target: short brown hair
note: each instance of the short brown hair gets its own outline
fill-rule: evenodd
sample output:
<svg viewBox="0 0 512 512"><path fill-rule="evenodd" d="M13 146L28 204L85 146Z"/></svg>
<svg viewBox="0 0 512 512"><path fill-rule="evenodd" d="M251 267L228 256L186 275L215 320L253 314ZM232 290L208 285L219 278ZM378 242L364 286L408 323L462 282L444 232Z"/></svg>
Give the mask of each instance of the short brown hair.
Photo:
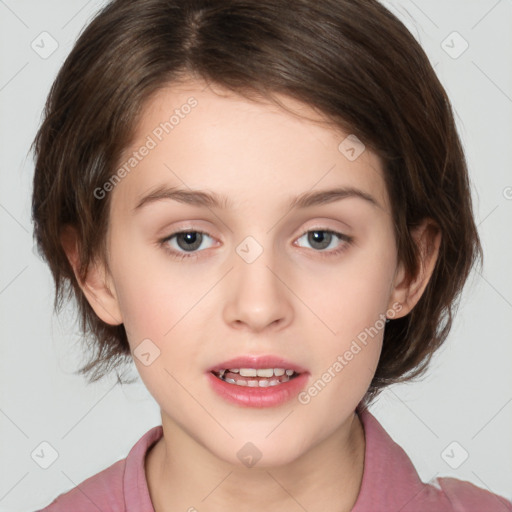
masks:
<svg viewBox="0 0 512 512"><path fill-rule="evenodd" d="M442 239L434 272L419 302L408 315L391 321L386 325L380 361L365 399L367 403L387 385L422 375L435 350L443 343L449 333L461 290L477 257L482 261L482 250L473 216L467 166L448 97L420 45L400 21L375 0L116 0L106 5L82 33L55 80L46 103L44 119L34 141L35 169L32 210L38 249L49 265L55 281L55 311L61 308L66 291L77 300L83 334L95 354L78 372L89 376L89 383L100 379L121 362L132 362L125 327L108 325L98 318L81 291L59 238L65 225L74 226L79 236L80 275L84 278L94 257L105 257L104 247L109 211L109 195L100 201L93 192L113 175L122 152L129 144L146 101L157 91L187 76L198 77L244 95L253 93L270 99L277 92L309 105L347 133L354 134L380 157L393 212L398 257L411 277L419 272L419 252L409 231L427 217L438 223Z"/></svg>

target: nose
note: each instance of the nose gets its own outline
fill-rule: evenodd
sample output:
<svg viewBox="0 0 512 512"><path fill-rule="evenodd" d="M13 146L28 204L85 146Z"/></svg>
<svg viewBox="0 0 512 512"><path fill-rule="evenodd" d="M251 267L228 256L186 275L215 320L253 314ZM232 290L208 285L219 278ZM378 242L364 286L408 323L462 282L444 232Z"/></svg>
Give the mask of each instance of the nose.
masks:
<svg viewBox="0 0 512 512"><path fill-rule="evenodd" d="M260 332L266 329L283 329L292 322L294 311L292 301L293 294L286 284L286 276L274 257L271 250L267 249L255 260L249 263L237 254L233 258L234 266L224 283L226 300L224 305L223 314L225 322L233 328Z"/></svg>

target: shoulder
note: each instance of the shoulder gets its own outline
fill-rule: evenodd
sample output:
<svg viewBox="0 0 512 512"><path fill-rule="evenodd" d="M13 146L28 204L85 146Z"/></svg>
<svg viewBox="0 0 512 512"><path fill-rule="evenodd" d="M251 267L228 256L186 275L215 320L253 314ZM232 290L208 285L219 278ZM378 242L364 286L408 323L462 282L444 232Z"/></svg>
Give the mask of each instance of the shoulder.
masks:
<svg viewBox="0 0 512 512"><path fill-rule="evenodd" d="M438 478L437 482L440 488L439 493L443 495L450 504L449 512L478 512L483 511L512 512L512 503L504 498L479 487L468 481L464 481L449 477Z"/></svg>
<svg viewBox="0 0 512 512"><path fill-rule="evenodd" d="M422 483L419 487L415 489L415 493L401 508L402 512L431 512L435 510L437 512L512 512L512 503L501 496L492 493L475 485L468 481L464 481L449 477L444 477L435 479L429 483Z"/></svg>
<svg viewBox="0 0 512 512"><path fill-rule="evenodd" d="M88 512L94 510L108 510L114 512L124 512L123 485L123 481L126 459L118 461L102 471L88 478L78 485L69 491L61 494L56 498L46 507L38 512L62 512L72 510L75 512Z"/></svg>
<svg viewBox="0 0 512 512"><path fill-rule="evenodd" d="M98 473L88 478L67 492L61 494L48 505L36 512L97 512L98 510L112 512L129 512L137 510L152 510L145 472L145 458L148 451L163 435L163 430L161 425L149 429L134 445L125 459L120 460Z"/></svg>
<svg viewBox="0 0 512 512"><path fill-rule="evenodd" d="M512 512L512 503L504 498L479 487L469 482L447 477L441 477L426 484L421 480L412 462L404 450L397 444L368 410L359 410L358 414L365 430L365 459L363 476L359 495L352 512L395 512L399 510L405 512Z"/></svg>

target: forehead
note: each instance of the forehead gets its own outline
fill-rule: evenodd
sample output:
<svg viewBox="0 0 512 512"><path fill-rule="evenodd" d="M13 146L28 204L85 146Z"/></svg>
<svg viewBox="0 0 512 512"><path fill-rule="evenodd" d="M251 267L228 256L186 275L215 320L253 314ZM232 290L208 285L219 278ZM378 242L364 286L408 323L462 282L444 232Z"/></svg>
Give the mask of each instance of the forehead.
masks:
<svg viewBox="0 0 512 512"><path fill-rule="evenodd" d="M283 95L275 95L287 110L267 99L251 100L216 86L206 86L203 82L191 81L162 88L145 104L135 130L132 142L121 157L118 168L125 167L125 177L115 188L113 201L133 207L148 190L163 186L209 190L230 198L230 205L237 205L253 200L261 203L262 195L268 205L276 198L291 197L318 188L334 186L358 187L374 197L386 209L390 209L380 162L377 156L366 148L351 135L326 123L326 118L307 105Z"/></svg>

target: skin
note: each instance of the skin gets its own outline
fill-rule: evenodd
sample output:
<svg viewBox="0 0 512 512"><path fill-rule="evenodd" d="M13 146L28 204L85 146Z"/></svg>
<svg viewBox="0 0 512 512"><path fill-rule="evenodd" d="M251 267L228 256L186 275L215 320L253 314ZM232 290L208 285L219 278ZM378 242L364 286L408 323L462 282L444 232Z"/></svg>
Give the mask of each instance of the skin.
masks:
<svg viewBox="0 0 512 512"><path fill-rule="evenodd" d="M428 219L412 233L424 254L419 275L409 280L397 258L391 210L379 159L368 148L353 162L337 149L347 135L322 122L322 118L305 105L280 96L292 113L269 102L255 102L196 81L160 90L145 107L127 156L140 146L161 122L193 96L199 103L111 192L108 267L98 260L81 286L97 315L108 324L125 324L132 352L146 338L159 348L161 354L147 367L134 357L140 376L161 409L164 436L146 457L146 475L155 511L197 509L203 511L237 510L350 511L357 499L364 468L365 435L355 409L369 387L381 353L383 329L306 406L294 398L281 406L260 409L239 407L223 400L208 386L206 370L215 363L243 354L276 354L309 370L309 387L344 353L359 334L392 309L395 318L406 315L419 300L431 275L437 256L441 235L429 240ZM194 206L167 199L153 202L134 212L134 207L143 196L162 184L225 194L234 204L228 209ZM355 196L301 210L289 210L288 201L301 193L345 186L356 187L375 197L378 207ZM174 259L158 241L182 229L207 232L194 258ZM350 244L333 236L327 249L320 249L304 234L308 231L336 231L354 238ZM263 253L250 265L240 257L235 248L249 235L261 245ZM252 469L244 466L236 454L249 440L262 452L262 458ZM76 243L70 235L62 238L70 261L76 267ZM175 238L166 245L177 252L187 253Z"/></svg>

